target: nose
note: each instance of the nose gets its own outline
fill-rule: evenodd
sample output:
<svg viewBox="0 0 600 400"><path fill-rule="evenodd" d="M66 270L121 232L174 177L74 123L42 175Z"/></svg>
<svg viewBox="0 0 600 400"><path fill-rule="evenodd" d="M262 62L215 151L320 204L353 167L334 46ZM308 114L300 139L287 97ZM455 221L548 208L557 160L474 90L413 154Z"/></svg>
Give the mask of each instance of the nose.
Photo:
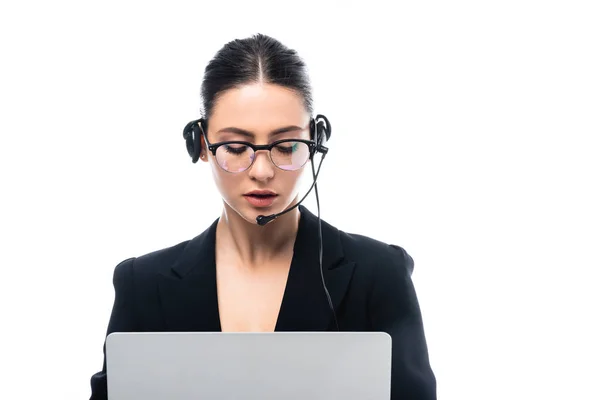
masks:
<svg viewBox="0 0 600 400"><path fill-rule="evenodd" d="M264 150L259 150L254 155L255 159L252 165L249 170L249 176L254 179L260 181L266 181L274 177L276 167L273 164L270 158L269 152Z"/></svg>

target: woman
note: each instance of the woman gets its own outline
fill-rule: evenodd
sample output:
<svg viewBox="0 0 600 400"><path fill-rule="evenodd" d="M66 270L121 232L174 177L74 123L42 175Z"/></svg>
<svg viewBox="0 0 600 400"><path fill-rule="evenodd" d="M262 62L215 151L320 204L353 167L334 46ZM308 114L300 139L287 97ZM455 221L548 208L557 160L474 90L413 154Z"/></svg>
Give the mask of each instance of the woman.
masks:
<svg viewBox="0 0 600 400"><path fill-rule="evenodd" d="M268 36L257 35L247 39L232 41L224 46L206 67L202 88L204 118L188 124L184 132L189 153L195 163L199 158L210 167L224 205L221 217L194 239L146 255L121 262L114 270L115 299L107 333L130 331L384 331L392 336L392 399L436 399L436 381L430 365L420 310L411 278L413 260L404 249L362 236L342 232L318 218L302 206L297 208L300 177L308 163L314 168L314 159L328 151L322 144L332 131L325 116L313 117L311 90L304 63L295 52ZM92 399L106 399L106 367L91 378Z"/></svg>

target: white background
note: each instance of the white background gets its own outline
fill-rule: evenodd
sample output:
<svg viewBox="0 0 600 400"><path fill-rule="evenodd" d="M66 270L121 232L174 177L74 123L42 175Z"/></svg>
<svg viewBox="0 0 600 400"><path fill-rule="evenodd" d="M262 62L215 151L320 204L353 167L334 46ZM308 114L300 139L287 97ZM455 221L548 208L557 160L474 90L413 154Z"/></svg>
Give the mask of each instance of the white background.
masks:
<svg viewBox="0 0 600 400"><path fill-rule="evenodd" d="M187 240L204 230L220 214L221 202L206 165L190 163L181 134L184 124L199 117L199 91L204 65L225 42L260 32L271 35L298 51L310 67L318 113L328 115L334 130L320 180L322 217L341 229L403 246L416 260L414 280L419 296L440 399L600 399L598 269L600 265L600 156L600 14L595 1L460 1L404 2L311 1L163 2L103 1L3 2L0 8L1 258L0 399L88 399L89 377L102 367L102 345L113 298L112 273L118 261ZM312 194L307 207L316 212Z"/></svg>

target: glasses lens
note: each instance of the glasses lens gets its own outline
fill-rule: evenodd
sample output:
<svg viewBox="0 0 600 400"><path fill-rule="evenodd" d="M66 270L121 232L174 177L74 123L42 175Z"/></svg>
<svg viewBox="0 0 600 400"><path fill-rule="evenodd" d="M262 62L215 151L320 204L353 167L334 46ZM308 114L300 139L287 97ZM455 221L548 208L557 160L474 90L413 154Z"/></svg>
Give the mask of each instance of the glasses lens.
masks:
<svg viewBox="0 0 600 400"><path fill-rule="evenodd" d="M232 144L221 145L217 148L215 157L217 162L222 169L229 172L241 172L249 168L253 161L255 152L251 148L243 144Z"/></svg>
<svg viewBox="0 0 600 400"><path fill-rule="evenodd" d="M271 158L274 164L281 169L290 171L300 169L308 161L310 154L310 150L309 145L303 142L293 141L287 141L274 146L271 150Z"/></svg>

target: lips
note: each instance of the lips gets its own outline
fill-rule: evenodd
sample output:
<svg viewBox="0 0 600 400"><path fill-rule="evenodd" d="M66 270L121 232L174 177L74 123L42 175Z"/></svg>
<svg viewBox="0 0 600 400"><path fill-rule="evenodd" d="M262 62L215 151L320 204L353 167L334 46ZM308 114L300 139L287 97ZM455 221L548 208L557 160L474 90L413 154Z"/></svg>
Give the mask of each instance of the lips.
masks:
<svg viewBox="0 0 600 400"><path fill-rule="evenodd" d="M274 192L270 190L254 190L249 192L248 192L244 195L247 196L263 196L261 197L270 196L274 196L278 195Z"/></svg>
<svg viewBox="0 0 600 400"><path fill-rule="evenodd" d="M267 190L254 190L243 195L253 206L261 208L265 207L269 207L275 200L277 196L277 194L271 191Z"/></svg>

